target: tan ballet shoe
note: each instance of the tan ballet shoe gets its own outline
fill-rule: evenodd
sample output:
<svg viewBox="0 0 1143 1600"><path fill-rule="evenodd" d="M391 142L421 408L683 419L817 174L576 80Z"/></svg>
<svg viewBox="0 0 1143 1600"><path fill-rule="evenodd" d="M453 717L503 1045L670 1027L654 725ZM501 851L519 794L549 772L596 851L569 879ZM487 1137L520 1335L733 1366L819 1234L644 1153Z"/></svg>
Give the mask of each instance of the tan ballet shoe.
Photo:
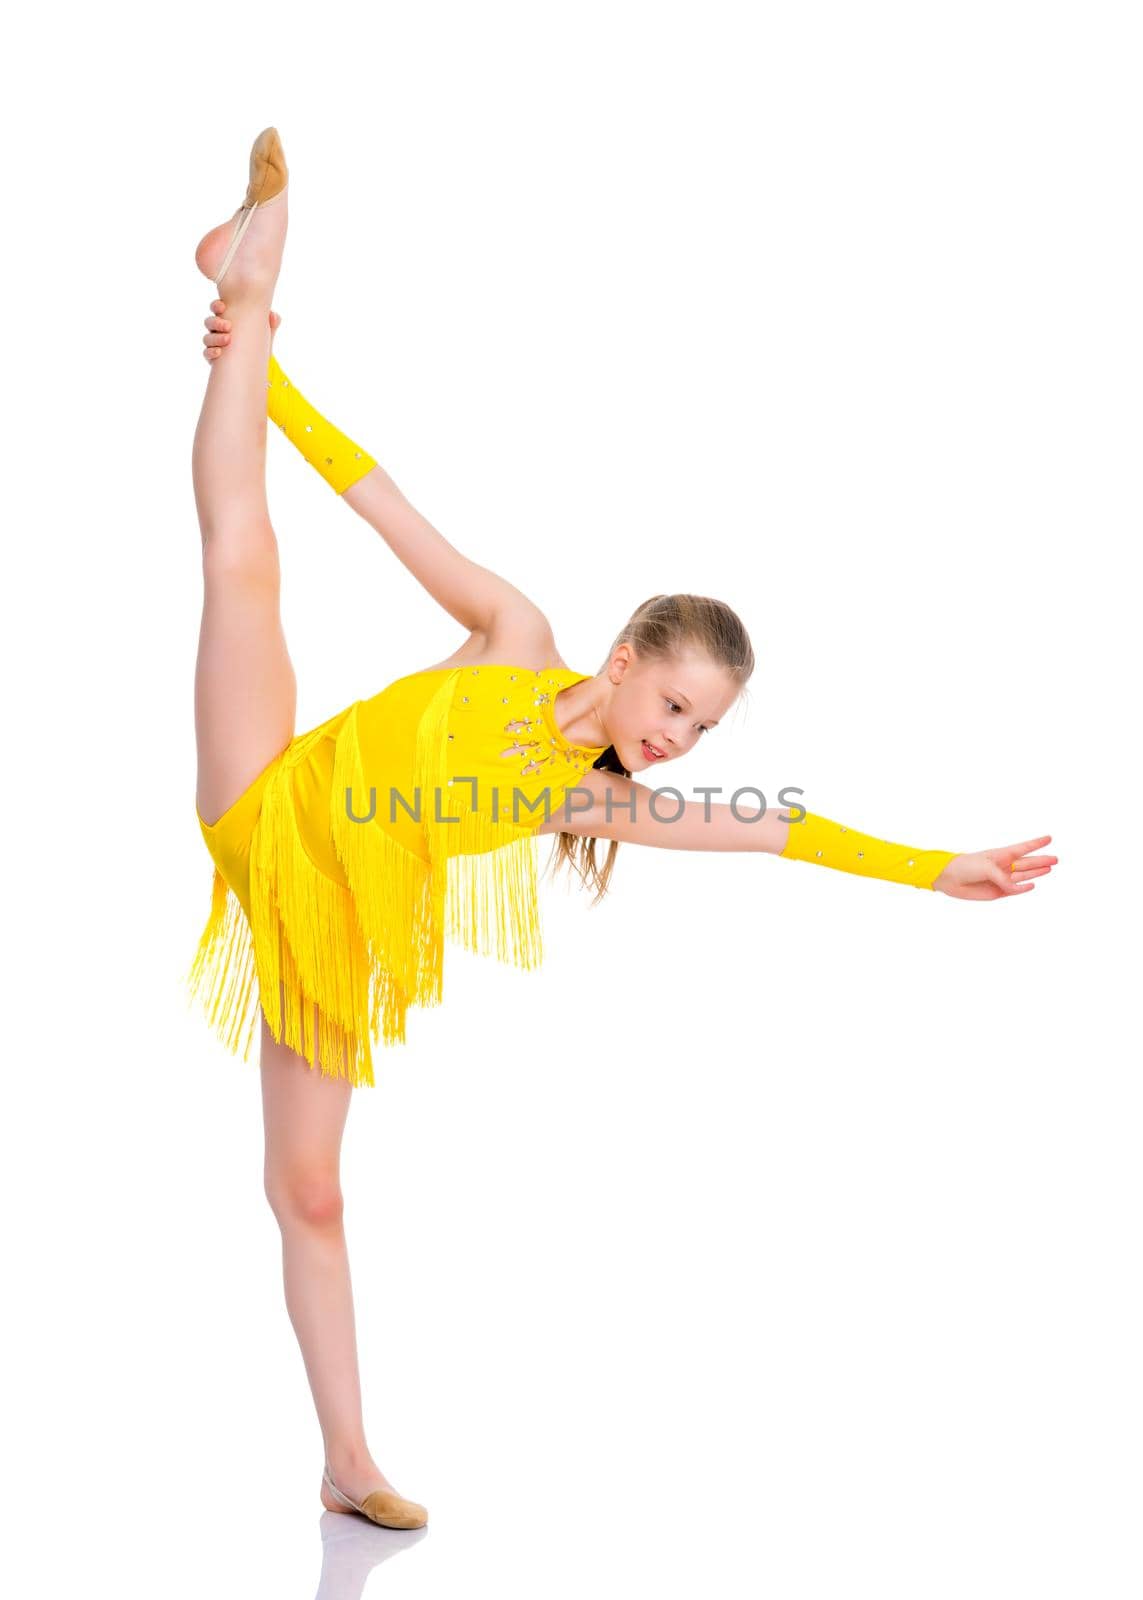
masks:
<svg viewBox="0 0 1143 1600"><path fill-rule="evenodd" d="M427 1525L428 1515L426 1508L401 1496L394 1491L380 1489L373 1491L360 1503L353 1501L334 1484L327 1462L323 1468L323 1477L331 1493L348 1508L358 1512L379 1525L395 1529L414 1529Z"/></svg>
<svg viewBox="0 0 1143 1600"><path fill-rule="evenodd" d="M234 219L236 226L214 281L219 289L239 247L256 209L279 198L288 186L288 171L280 139L276 128L268 127L259 134L251 150L249 165L249 179L245 199Z"/></svg>

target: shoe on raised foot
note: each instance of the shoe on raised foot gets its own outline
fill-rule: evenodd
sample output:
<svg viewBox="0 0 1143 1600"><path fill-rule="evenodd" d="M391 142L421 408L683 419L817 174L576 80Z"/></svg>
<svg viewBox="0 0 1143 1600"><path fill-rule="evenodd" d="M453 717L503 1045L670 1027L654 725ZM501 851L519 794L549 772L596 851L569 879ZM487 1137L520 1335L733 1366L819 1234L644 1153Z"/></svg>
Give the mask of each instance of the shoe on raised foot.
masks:
<svg viewBox="0 0 1143 1600"><path fill-rule="evenodd" d="M203 265L204 247L211 235L207 235L198 247L195 260L220 291L223 279L234 259L256 209L272 203L284 194L288 185L288 171L281 142L276 128L268 127L259 134L251 149L249 164L249 177L245 199L231 220L234 229L217 272L212 272Z"/></svg>

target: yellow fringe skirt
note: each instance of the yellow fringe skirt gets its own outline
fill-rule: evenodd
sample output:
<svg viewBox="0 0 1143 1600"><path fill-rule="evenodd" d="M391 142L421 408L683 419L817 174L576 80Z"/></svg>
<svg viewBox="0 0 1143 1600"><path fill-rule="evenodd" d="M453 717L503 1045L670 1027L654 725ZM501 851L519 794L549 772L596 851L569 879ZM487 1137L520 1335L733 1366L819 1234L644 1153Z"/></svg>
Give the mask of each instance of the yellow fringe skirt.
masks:
<svg viewBox="0 0 1143 1600"><path fill-rule="evenodd" d="M197 819L214 864L210 909L187 979L189 991L226 1047L248 1061L260 1011L272 1035L326 1074L371 1087L374 1079L370 1040L404 1044L407 1008L441 1003L444 934L475 950L529 969L542 963L534 835L531 830L490 825L484 816L464 812L452 827L432 827L404 814L364 825L345 802L349 795L362 813L368 804L362 751L371 774L386 762L428 793L441 781L453 676L412 675L373 701L357 702L318 727L294 738L214 824Z"/></svg>

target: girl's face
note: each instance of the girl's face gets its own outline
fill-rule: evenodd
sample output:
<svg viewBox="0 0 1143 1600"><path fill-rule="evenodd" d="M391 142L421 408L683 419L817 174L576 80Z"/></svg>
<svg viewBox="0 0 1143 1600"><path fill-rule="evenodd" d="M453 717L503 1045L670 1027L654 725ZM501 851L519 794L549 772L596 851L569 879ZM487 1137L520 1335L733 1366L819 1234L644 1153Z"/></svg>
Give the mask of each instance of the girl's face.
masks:
<svg viewBox="0 0 1143 1600"><path fill-rule="evenodd" d="M740 690L726 669L711 662L707 656L692 652L663 660L637 659L626 644L618 646L605 672L614 687L603 711L603 724L626 770L631 773L661 766L688 753L723 718L737 700Z"/></svg>

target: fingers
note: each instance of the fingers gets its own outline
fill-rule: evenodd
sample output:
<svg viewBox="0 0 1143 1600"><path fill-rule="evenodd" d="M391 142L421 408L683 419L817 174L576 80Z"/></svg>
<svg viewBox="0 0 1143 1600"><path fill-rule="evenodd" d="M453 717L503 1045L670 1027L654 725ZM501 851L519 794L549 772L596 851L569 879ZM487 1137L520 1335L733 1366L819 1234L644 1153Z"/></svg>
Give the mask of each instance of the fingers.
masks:
<svg viewBox="0 0 1143 1600"><path fill-rule="evenodd" d="M220 351L216 346L222 346L228 343L232 324L221 316L226 309L224 300L216 299L210 303L213 315L204 320L204 325L209 331L204 337L204 345L208 347L205 353L208 359L216 358Z"/></svg>
<svg viewBox="0 0 1143 1600"><path fill-rule="evenodd" d="M1035 885L1030 883L1025 884L1018 881L1011 869L1006 870L990 862L987 875L988 879L1006 895L1023 893L1034 889Z"/></svg>
<svg viewBox="0 0 1143 1600"><path fill-rule="evenodd" d="M212 315L204 320L204 325L208 330L203 339L204 346L203 355L209 364L216 360L230 339L230 323L222 318L222 314L225 310L225 302L219 298L211 302Z"/></svg>
<svg viewBox="0 0 1143 1600"><path fill-rule="evenodd" d="M204 344L210 345L230 343L229 337L232 330L232 323L221 315L225 310L225 302L221 300L211 302L212 315L204 319L204 325L208 330L208 337L204 338ZM282 320L280 314L272 310L268 313L271 336L279 329ZM225 338L213 339L209 334L225 335Z"/></svg>
<svg viewBox="0 0 1143 1600"><path fill-rule="evenodd" d="M1052 836L1048 835L1003 848L1013 856L1021 856L1032 850L1037 850L1051 841Z"/></svg>
<svg viewBox="0 0 1143 1600"><path fill-rule="evenodd" d="M1016 883L1021 889L1033 886L1022 881L1027 878L1045 875L1058 861L1058 857L1046 855L1034 855L1027 853L1049 842L1052 836L1048 835L985 853L989 863L988 881L1003 885L1006 893L1012 892L1012 886Z"/></svg>
<svg viewBox="0 0 1143 1600"><path fill-rule="evenodd" d="M232 325L224 316L227 304L221 299L216 299L210 303L212 315L204 319L204 326L208 330L203 339L204 347L203 354L208 363L216 360L231 340ZM272 309L269 314L271 340L281 323L281 316Z"/></svg>
<svg viewBox="0 0 1143 1600"><path fill-rule="evenodd" d="M217 314L204 319L204 324L208 331L203 338L205 358L209 361L215 360L230 341L230 323ZM217 300L211 304L216 310L224 308L224 302Z"/></svg>

